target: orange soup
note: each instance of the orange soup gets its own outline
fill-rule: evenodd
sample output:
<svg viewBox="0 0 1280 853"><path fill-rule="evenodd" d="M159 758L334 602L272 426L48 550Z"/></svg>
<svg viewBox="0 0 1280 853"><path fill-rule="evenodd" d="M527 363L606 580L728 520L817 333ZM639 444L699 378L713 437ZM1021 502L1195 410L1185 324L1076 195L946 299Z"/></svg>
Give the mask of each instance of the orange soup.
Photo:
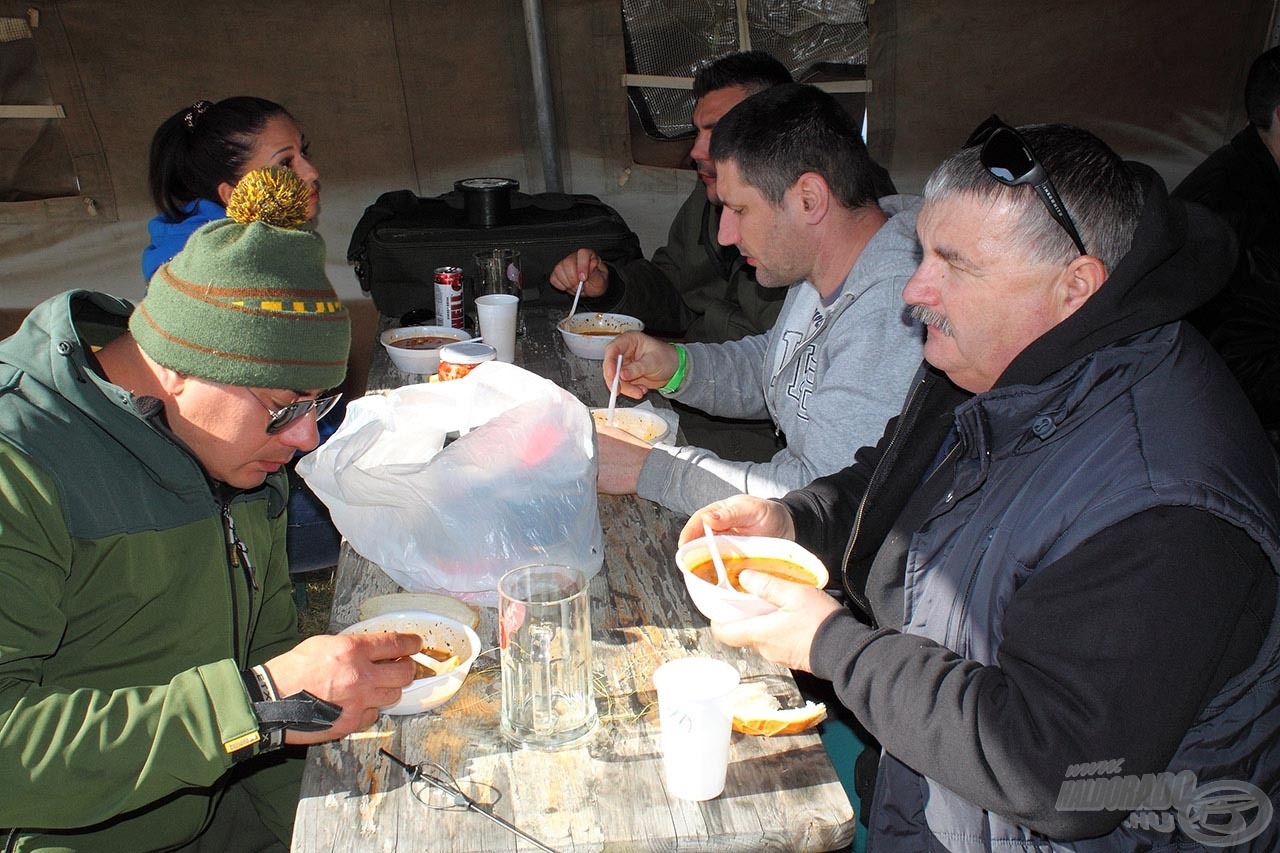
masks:
<svg viewBox="0 0 1280 853"><path fill-rule="evenodd" d="M731 586L738 591L743 591L738 579L741 572L748 569L806 585L815 586L817 580L810 570L791 561L775 557L761 557L741 555L725 555L723 559ZM715 565L708 555L706 560L693 565L690 570L695 576L713 585L717 584L717 577Z"/></svg>
<svg viewBox="0 0 1280 853"><path fill-rule="evenodd" d="M455 658L454 654L448 650L436 649L425 645L420 652L433 660L443 663ZM441 674L457 667L456 659L454 665L449 667L442 667L433 672L421 664L415 661L415 679L421 679Z"/></svg>
<svg viewBox="0 0 1280 853"><path fill-rule="evenodd" d="M392 341L391 345L402 349L419 350L434 350L444 345L457 342L457 338L438 336L414 336Z"/></svg>

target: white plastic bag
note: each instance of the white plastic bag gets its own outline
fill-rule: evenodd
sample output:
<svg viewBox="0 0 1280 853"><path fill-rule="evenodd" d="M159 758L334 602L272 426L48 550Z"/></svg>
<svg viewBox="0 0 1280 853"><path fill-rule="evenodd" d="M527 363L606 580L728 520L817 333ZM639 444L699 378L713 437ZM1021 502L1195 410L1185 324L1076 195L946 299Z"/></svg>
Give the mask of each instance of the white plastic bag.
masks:
<svg viewBox="0 0 1280 853"><path fill-rule="evenodd" d="M489 361L457 381L415 384L350 402L343 424L324 444L298 462L297 470L329 509L335 525L356 551L379 566L408 591L445 590L483 604L496 605L496 581L510 568L534 562L567 563L594 577L603 563L602 536L597 505L594 430L589 412L576 398L553 383L514 365ZM445 447L447 434L461 434Z"/></svg>

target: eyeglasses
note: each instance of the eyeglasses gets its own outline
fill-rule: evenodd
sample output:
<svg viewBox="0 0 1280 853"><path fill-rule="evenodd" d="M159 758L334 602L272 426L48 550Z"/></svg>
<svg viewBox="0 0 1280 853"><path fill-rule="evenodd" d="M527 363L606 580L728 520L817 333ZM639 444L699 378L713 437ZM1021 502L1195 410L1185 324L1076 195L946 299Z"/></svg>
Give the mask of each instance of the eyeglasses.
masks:
<svg viewBox="0 0 1280 853"><path fill-rule="evenodd" d="M273 410L253 393L249 393L269 413L270 419L265 431L270 435L275 435L287 429L314 409L317 423L330 412L343 395L339 392L306 400L298 400L285 406L278 410Z"/></svg>
<svg viewBox="0 0 1280 853"><path fill-rule="evenodd" d="M558 853L556 851L505 819L495 814L493 808L501 794L493 786L477 783L491 794L490 802L482 802L465 793L451 773L440 765L433 762L410 764L382 747L378 752L402 768L410 777L410 789L415 798L428 807L439 810L453 810L472 811L490 820L546 853Z"/></svg>
<svg viewBox="0 0 1280 853"><path fill-rule="evenodd" d="M1053 218L1064 230L1082 255L1088 255L1087 250L1071 217L1051 181L1045 169L1020 133L993 114L972 133L964 147L981 144L980 161L989 174L1006 186L1031 185Z"/></svg>

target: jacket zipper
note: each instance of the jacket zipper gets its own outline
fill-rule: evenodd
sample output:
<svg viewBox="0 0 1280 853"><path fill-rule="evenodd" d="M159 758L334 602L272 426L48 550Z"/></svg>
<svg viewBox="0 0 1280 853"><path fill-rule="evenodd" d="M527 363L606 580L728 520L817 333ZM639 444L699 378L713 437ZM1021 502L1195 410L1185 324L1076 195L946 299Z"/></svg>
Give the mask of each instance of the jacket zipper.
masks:
<svg viewBox="0 0 1280 853"><path fill-rule="evenodd" d="M228 577L233 621L233 651L235 660L241 664L240 629L238 611L238 599L233 569L241 568L245 576L249 612L252 612L254 591L259 589L255 571L249 556L247 547L238 537L229 501L222 501L220 505L227 550L229 573Z"/></svg>
<svg viewBox="0 0 1280 853"><path fill-rule="evenodd" d="M914 415L908 424L906 417L911 411L917 397L928 379L925 375L912 389L903 409L903 419L899 424L872 474L856 512L854 526L841 563L841 584L850 600L855 601L866 616L871 628L880 627L871 610L867 597L854 591L848 584L847 569L851 555L857 541L868 500L879 483L880 463L889 458L897 444L900 436L909 429L910 424L914 422Z"/></svg>

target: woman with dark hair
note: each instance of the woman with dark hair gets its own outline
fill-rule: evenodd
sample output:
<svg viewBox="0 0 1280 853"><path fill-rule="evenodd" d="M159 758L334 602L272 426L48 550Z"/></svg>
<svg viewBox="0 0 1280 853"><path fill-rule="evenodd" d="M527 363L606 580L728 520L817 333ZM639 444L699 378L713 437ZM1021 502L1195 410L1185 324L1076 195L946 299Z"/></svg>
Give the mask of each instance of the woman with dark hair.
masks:
<svg viewBox="0 0 1280 853"><path fill-rule="evenodd" d="M308 208L309 220L319 213L319 174L308 158L308 144L293 116L282 106L266 99L239 95L214 103L203 99L175 113L159 126L152 138L149 161L149 189L158 213L148 225L152 243L143 251L142 272L148 283L160 265L169 260L184 246L188 237L204 223L225 217L225 204L239 179L250 170L272 165L287 167L296 173L312 190Z"/></svg>
<svg viewBox="0 0 1280 853"><path fill-rule="evenodd" d="M159 126L152 139L149 161L149 188L158 213L147 225L152 240L142 253L142 272L149 283L159 267L178 254L193 233L206 223L226 217L225 205L238 181L248 172L267 166L284 166L298 175L311 190L307 211L309 221L319 214L319 174L308 158L309 144L292 115L282 105L259 97L235 96L214 103L203 99L173 114ZM300 573L336 564L341 536L330 521L326 507L297 475L291 462L287 469L290 488L287 548L291 572ZM320 441L327 440L341 421L346 408L340 403L335 415L319 424Z"/></svg>

